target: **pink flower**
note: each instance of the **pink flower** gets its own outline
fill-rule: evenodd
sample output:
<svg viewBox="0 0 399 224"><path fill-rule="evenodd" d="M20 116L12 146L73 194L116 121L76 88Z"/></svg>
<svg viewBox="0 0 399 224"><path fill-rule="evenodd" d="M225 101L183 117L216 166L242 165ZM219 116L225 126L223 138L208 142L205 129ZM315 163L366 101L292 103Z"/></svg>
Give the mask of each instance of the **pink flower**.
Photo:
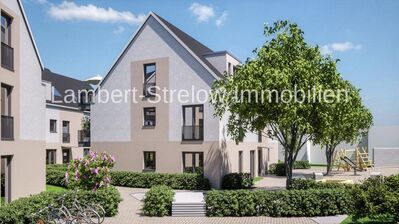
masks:
<svg viewBox="0 0 399 224"><path fill-rule="evenodd" d="M90 171L93 175L94 174L98 175L99 173L99 167L95 168L91 168Z"/></svg>
<svg viewBox="0 0 399 224"><path fill-rule="evenodd" d="M69 175L67 171L65 174L65 183L68 183L69 179Z"/></svg>
<svg viewBox="0 0 399 224"><path fill-rule="evenodd" d="M114 163L115 161L115 157L111 155L110 157L111 163Z"/></svg>

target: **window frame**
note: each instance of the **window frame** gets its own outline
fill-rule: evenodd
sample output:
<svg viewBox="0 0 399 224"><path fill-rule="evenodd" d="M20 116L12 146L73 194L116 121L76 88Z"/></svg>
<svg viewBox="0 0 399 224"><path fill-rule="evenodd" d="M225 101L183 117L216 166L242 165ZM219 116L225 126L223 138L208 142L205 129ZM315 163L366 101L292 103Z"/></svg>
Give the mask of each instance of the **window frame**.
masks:
<svg viewBox="0 0 399 224"><path fill-rule="evenodd" d="M156 107L144 107L143 110L143 127L155 127L156 125ZM154 114L154 120L152 125L146 124L146 121L149 119L146 119L146 112L148 112L148 110L153 110Z"/></svg>
<svg viewBox="0 0 399 224"><path fill-rule="evenodd" d="M155 87L156 86L157 72L157 66L155 62L150 62L152 63L147 63L143 64L143 93L144 97L148 98L149 97L155 97L156 92L154 88L154 90L152 94L151 92L153 91L147 90L151 88L152 87L146 88L148 84L153 83ZM150 66L154 66L155 68L154 73L154 80L153 82L149 82L149 78L148 81L146 77L147 73L147 67L149 67Z"/></svg>
<svg viewBox="0 0 399 224"><path fill-rule="evenodd" d="M143 151L143 171L146 172L155 172L156 170L156 151ZM150 154L153 154L154 161L153 162L153 167L149 167L151 166L148 164L147 158L149 157L145 156Z"/></svg>
<svg viewBox="0 0 399 224"><path fill-rule="evenodd" d="M56 157L57 150L55 149L46 149L46 164L56 164L56 163L57 155ZM50 158L48 153L50 152L54 153L52 154L54 157L52 161L54 162L52 163L49 162L49 158Z"/></svg>
<svg viewBox="0 0 399 224"><path fill-rule="evenodd" d="M50 128L49 131L51 133L57 133L57 120L55 119L50 119L49 128ZM55 128L54 126L55 130L52 130L52 122L55 122Z"/></svg>
<svg viewBox="0 0 399 224"><path fill-rule="evenodd" d="M182 117L183 121L182 136L182 141L203 141L204 139L204 104L194 104L192 105L182 105ZM185 114L186 108L191 108L192 112L192 125L191 124L193 131L192 129L193 137L191 138L185 138L184 131L184 127L188 127L189 125L186 126L186 112ZM196 110L194 110L198 107L200 112L202 113L202 121L200 121L198 125L193 125L196 122L193 122L197 119L195 115ZM195 127L198 126L199 128L199 137L198 139L194 137L195 135Z"/></svg>
<svg viewBox="0 0 399 224"><path fill-rule="evenodd" d="M5 36L6 40L2 41L4 40L0 39L0 42L5 44L10 47L11 47L12 39L12 26L14 18L9 14L6 12L2 10L1 9L0 26L0 32L2 32L1 29L3 28L2 19L4 18L6 22L6 27L4 27L5 31ZM7 38L6 36L7 34ZM1 39L1 35L0 37Z"/></svg>
<svg viewBox="0 0 399 224"><path fill-rule="evenodd" d="M186 156L187 154L191 154L192 158L191 159L192 162L191 167L191 171L188 173L196 173L196 154L199 154L199 167L202 168L202 173L204 170L204 152L198 151L188 152L190 151L183 151L182 154L182 165L183 173L187 173L189 171L187 171L189 167L186 166Z"/></svg>

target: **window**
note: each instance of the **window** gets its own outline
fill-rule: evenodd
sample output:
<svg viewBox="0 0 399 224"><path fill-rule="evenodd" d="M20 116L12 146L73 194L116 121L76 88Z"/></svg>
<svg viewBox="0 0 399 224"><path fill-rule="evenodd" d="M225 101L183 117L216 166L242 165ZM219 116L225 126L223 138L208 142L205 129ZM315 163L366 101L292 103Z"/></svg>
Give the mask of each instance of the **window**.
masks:
<svg viewBox="0 0 399 224"><path fill-rule="evenodd" d="M14 61L13 55L14 55L13 49L11 46L11 28L12 18L3 12L1 12L1 65L2 67L7 69L13 71Z"/></svg>
<svg viewBox="0 0 399 224"><path fill-rule="evenodd" d="M231 64L232 63L228 62L228 74L231 74Z"/></svg>
<svg viewBox="0 0 399 224"><path fill-rule="evenodd" d="M11 116L11 100L12 94L11 96L12 91L12 87L4 84L2 84L1 87L1 115L7 116Z"/></svg>
<svg viewBox="0 0 399 224"><path fill-rule="evenodd" d="M46 152L46 164L55 164L56 162L56 150L54 149L47 149Z"/></svg>
<svg viewBox="0 0 399 224"><path fill-rule="evenodd" d="M156 77L156 64L154 63L150 63L152 64L145 64L144 67L144 78L143 91L143 95L147 97L155 96Z"/></svg>
<svg viewBox="0 0 399 224"><path fill-rule="evenodd" d="M57 131L57 120L51 119L50 120L50 132L52 133L56 133Z"/></svg>
<svg viewBox="0 0 399 224"><path fill-rule="evenodd" d="M12 18L3 12L1 14L1 42L9 46L11 46L11 28Z"/></svg>
<svg viewBox="0 0 399 224"><path fill-rule="evenodd" d="M14 119L12 116L11 112L12 106L11 101L12 103L12 87L7 85L2 84L1 87L1 139L4 140L13 140L14 138Z"/></svg>
<svg viewBox="0 0 399 224"><path fill-rule="evenodd" d="M90 149L88 148L84 148L83 151L83 156L87 156L90 152Z"/></svg>
<svg viewBox="0 0 399 224"><path fill-rule="evenodd" d="M148 108L144 108L144 126L148 127L155 126L156 124L156 109L155 107L152 107Z"/></svg>
<svg viewBox="0 0 399 224"><path fill-rule="evenodd" d="M69 133L70 126L70 122L68 121L63 121L62 124L62 131L63 143L69 143L70 141L70 131Z"/></svg>
<svg viewBox="0 0 399 224"><path fill-rule="evenodd" d="M192 173L199 173L203 174L203 152L184 152L182 153L183 157L183 172Z"/></svg>
<svg viewBox="0 0 399 224"><path fill-rule="evenodd" d="M191 105L189 106L183 106L183 125L182 136L182 140L203 140L203 105Z"/></svg>
<svg viewBox="0 0 399 224"><path fill-rule="evenodd" d="M156 152L152 151L145 151L144 154L144 171L155 171L156 169Z"/></svg>
<svg viewBox="0 0 399 224"><path fill-rule="evenodd" d="M67 164L70 163L71 157L71 150L69 149L62 149L62 154L63 164Z"/></svg>
<svg viewBox="0 0 399 224"><path fill-rule="evenodd" d="M263 135L262 137L262 131L258 131L258 143L262 143L262 139Z"/></svg>

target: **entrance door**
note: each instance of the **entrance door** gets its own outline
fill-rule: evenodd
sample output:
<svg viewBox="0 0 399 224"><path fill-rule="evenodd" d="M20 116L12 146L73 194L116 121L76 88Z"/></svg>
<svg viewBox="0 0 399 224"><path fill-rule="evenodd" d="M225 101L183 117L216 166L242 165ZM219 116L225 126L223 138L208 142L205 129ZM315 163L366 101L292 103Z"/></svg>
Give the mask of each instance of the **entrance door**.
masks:
<svg viewBox="0 0 399 224"><path fill-rule="evenodd" d="M0 204L7 203L9 203L11 200L11 164L12 156L2 156L1 159L1 168L0 166L1 172L1 182L0 186L1 196Z"/></svg>
<svg viewBox="0 0 399 224"><path fill-rule="evenodd" d="M255 175L255 150L251 150L250 153L250 173L253 178Z"/></svg>
<svg viewBox="0 0 399 224"><path fill-rule="evenodd" d="M258 175L260 176L262 175L263 163L263 156L262 149L258 149Z"/></svg>
<svg viewBox="0 0 399 224"><path fill-rule="evenodd" d="M62 158L63 164L67 164L70 163L71 153L69 148L67 149L62 149Z"/></svg>

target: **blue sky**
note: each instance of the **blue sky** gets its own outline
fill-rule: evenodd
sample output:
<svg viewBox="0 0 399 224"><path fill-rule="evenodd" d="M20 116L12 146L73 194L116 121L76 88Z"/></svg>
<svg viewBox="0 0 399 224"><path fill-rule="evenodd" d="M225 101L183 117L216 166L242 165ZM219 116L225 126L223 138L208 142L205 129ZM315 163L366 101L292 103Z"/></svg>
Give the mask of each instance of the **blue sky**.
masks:
<svg viewBox="0 0 399 224"><path fill-rule="evenodd" d="M339 70L344 77L360 88L365 103L373 112L375 125L399 125L399 1L346 1L342 0L334 1L230 1L226 0L216 1L159 1L151 0L141 1L119 0L82 0L76 1L22 0L44 64L53 71L80 79L84 79L99 74L103 76L123 49L149 11L155 12L214 50L228 50L243 61L252 55L252 50L263 43L263 24L285 19L298 23L305 32L305 38L309 43L320 45L324 51L332 54L334 58L340 58Z"/></svg>

